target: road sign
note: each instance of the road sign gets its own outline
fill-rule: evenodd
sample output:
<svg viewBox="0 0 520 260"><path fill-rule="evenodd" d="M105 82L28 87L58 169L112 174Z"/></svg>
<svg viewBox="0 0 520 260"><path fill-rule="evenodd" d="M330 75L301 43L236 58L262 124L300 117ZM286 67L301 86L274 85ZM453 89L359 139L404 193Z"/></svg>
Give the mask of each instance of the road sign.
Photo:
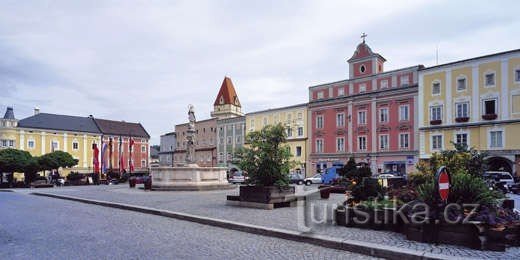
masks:
<svg viewBox="0 0 520 260"><path fill-rule="evenodd" d="M450 187L450 176L448 171L446 167L445 166L441 166L438 170L436 176L436 180L440 198L444 201L448 199Z"/></svg>

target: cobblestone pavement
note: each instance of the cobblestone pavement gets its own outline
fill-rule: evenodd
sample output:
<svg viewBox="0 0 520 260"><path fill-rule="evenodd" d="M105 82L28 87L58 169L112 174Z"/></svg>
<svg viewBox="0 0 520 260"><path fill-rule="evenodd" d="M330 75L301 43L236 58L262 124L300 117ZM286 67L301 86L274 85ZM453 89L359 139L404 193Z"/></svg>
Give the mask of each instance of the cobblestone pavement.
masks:
<svg viewBox="0 0 520 260"><path fill-rule="evenodd" d="M261 226L291 230L297 230L297 208L283 208L272 210L265 210L235 207L225 205L227 195L238 195L238 189L225 191L177 192L144 191L140 189L131 189L126 185L104 186L82 186L45 189L40 189L36 191L100 200L150 207L233 221ZM447 255L448 256L470 258L495 258L520 259L520 247L508 248L506 252L479 251L457 246L443 244L437 245L409 241L401 234L393 232L340 227L328 224L315 227L313 231L318 234L346 240L354 240L374 243L402 248ZM330 200L317 200L318 204L328 203L335 204L343 200L343 196L339 194L331 194ZM302 187L298 186L297 192L302 192Z"/></svg>
<svg viewBox="0 0 520 260"><path fill-rule="evenodd" d="M157 216L56 199L32 196L16 193L0 194L0 250L2 259L369 259L369 257L344 251L334 250L312 245L240 232Z"/></svg>

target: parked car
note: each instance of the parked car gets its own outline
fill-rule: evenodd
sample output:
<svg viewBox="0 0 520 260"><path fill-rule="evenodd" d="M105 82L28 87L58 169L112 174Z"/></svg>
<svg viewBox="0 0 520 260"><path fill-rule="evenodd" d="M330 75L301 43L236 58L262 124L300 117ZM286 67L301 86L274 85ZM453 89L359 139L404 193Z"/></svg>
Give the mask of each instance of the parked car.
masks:
<svg viewBox="0 0 520 260"><path fill-rule="evenodd" d="M377 176L377 177L381 179L386 178L392 178L397 177L393 174L385 173L383 174L381 174Z"/></svg>
<svg viewBox="0 0 520 260"><path fill-rule="evenodd" d="M290 183L293 184L301 185L304 184L304 176L300 173L290 173L289 178L290 176Z"/></svg>
<svg viewBox="0 0 520 260"><path fill-rule="evenodd" d="M483 174L483 178L486 180L492 180L496 182L498 182L505 183L508 188L509 188L515 184L515 182L511 174L507 172L499 171L487 171Z"/></svg>
<svg viewBox="0 0 520 260"><path fill-rule="evenodd" d="M305 185L318 184L322 184L322 175L320 174L315 174L314 176L307 178L304 179L304 181Z"/></svg>
<svg viewBox="0 0 520 260"><path fill-rule="evenodd" d="M235 184L240 183L244 183L247 179L248 178L241 173L243 172L237 171L232 174L232 175L228 180L229 183Z"/></svg>

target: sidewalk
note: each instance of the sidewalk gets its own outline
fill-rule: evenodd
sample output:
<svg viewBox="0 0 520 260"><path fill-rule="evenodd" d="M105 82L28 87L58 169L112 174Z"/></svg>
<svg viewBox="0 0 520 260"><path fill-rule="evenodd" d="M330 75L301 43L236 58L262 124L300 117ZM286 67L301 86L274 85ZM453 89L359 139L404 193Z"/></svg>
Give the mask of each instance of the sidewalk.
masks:
<svg viewBox="0 0 520 260"><path fill-rule="evenodd" d="M272 210L265 210L234 207L225 205L227 195L237 195L239 190L190 192L168 192L150 191L146 192L140 189L130 189L127 185L103 186L82 186L47 189L22 190L18 192L35 192L77 197L87 199L127 204L156 209L165 210L198 216L258 226L273 229L285 230L291 233L299 233L297 226L297 208L283 208ZM520 247L508 248L506 252L479 251L461 247L441 244L435 245L415 242L406 240L402 234L392 232L340 227L329 225L321 225L313 229L313 235L328 238L335 241L347 241L376 244L386 248L390 247L398 251L413 251L443 258L483 258L520 259ZM318 200L317 203L335 203L343 200L343 196L338 194L331 194L330 200Z"/></svg>

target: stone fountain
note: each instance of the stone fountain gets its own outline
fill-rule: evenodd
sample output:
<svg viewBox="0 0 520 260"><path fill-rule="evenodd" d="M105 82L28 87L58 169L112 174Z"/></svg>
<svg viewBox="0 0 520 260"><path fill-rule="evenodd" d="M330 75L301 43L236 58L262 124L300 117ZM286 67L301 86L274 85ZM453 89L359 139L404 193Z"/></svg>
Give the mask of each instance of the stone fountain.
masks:
<svg viewBox="0 0 520 260"><path fill-rule="evenodd" d="M187 143L185 161L183 165L174 167L155 167L151 168L152 182L152 190L204 190L227 189L231 189L235 187L227 182L226 168L218 167L201 167L196 164L195 153L195 126L196 120L193 105L189 105L189 109L188 113L189 123L186 138Z"/></svg>

